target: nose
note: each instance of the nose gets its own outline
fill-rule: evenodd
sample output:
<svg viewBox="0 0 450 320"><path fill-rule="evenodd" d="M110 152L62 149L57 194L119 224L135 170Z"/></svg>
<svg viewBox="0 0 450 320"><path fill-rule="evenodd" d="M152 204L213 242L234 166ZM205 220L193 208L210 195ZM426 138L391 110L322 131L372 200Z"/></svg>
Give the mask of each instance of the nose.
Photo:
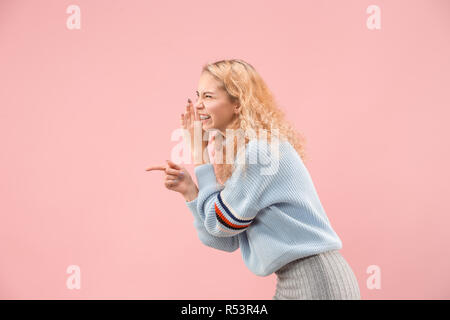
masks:
<svg viewBox="0 0 450 320"><path fill-rule="evenodd" d="M198 100L195 105L195 109L198 110L200 110L204 108L204 107L201 101L199 100Z"/></svg>

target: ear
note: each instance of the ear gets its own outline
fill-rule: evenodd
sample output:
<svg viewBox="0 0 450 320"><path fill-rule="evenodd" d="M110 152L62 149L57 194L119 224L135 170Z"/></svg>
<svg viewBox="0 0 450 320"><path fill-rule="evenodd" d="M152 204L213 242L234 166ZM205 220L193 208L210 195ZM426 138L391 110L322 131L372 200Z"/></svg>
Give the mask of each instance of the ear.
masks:
<svg viewBox="0 0 450 320"><path fill-rule="evenodd" d="M235 105L234 108L234 112L235 114L239 114L241 106L239 103Z"/></svg>

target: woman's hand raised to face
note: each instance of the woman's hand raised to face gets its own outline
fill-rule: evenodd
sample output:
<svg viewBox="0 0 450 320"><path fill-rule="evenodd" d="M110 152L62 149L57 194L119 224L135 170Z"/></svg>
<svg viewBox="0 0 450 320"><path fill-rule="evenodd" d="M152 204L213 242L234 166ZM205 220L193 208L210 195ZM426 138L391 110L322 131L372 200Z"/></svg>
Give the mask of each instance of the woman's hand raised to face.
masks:
<svg viewBox="0 0 450 320"><path fill-rule="evenodd" d="M166 159L167 165L163 166L153 166L146 169L146 171L159 170L164 171L166 175L165 178L164 183L167 189L181 193L188 202L196 198L198 193L198 189L196 185L192 179L189 173L185 168L180 166L169 160Z"/></svg>
<svg viewBox="0 0 450 320"><path fill-rule="evenodd" d="M203 140L203 138L207 133L203 128L202 123L198 114L194 109L192 101L188 98L188 103L184 114L181 114L181 118L180 120L181 126L185 131L184 139L185 145L189 146L192 157L195 165L198 165L206 163L210 163L209 155L207 148L208 144L208 140ZM197 138L197 142L195 141Z"/></svg>

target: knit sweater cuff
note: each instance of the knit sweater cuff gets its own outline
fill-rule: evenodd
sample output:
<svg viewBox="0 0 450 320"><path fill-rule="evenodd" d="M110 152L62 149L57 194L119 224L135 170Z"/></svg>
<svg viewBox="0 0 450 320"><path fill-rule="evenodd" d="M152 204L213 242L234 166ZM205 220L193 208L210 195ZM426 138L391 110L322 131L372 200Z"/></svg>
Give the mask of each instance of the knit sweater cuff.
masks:
<svg viewBox="0 0 450 320"><path fill-rule="evenodd" d="M193 212L191 213L197 214L197 201L198 197L197 196L194 200L190 201L186 201L186 204L188 208Z"/></svg>
<svg viewBox="0 0 450 320"><path fill-rule="evenodd" d="M209 163L206 163L195 167L194 171L197 178L198 185L198 189L201 190L210 186L212 186L216 187L217 185L217 180L216 178L213 164Z"/></svg>

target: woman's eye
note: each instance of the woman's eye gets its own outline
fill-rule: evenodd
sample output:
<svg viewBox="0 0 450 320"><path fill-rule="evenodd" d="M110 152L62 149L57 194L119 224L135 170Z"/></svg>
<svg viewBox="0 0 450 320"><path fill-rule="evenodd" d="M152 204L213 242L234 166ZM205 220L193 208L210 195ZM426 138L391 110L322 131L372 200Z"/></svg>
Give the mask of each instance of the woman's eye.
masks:
<svg viewBox="0 0 450 320"><path fill-rule="evenodd" d="M204 96L207 97L211 97L213 96L207 95Z"/></svg>

